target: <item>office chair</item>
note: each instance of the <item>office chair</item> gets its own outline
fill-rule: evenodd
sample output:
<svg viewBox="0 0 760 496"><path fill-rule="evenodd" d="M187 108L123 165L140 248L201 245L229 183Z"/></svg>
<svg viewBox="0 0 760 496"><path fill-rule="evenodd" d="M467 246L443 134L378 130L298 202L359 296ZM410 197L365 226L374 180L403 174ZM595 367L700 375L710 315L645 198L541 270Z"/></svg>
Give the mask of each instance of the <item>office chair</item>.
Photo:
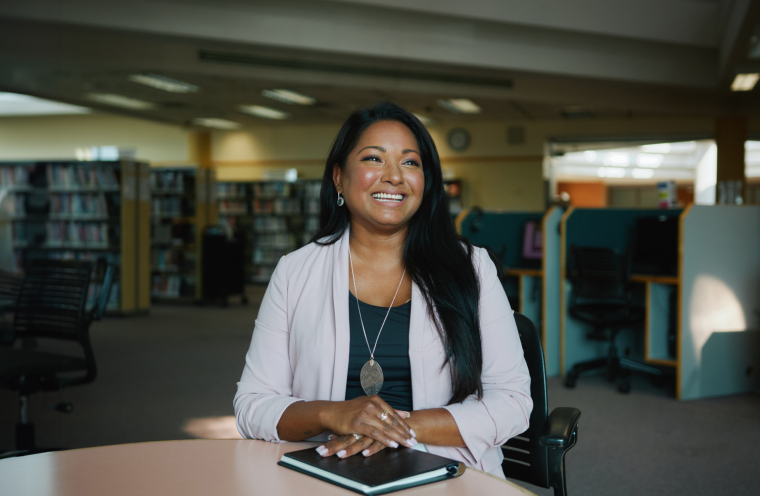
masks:
<svg viewBox="0 0 760 496"><path fill-rule="evenodd" d="M581 413L577 408L557 407L548 415L546 379L543 350L538 332L532 322L525 316L515 313L515 318L525 358L531 378L531 395L533 402L533 408L529 421L529 427L527 431L509 440L502 448L504 459L502 466L506 477L518 480L544 488L553 488L555 496L567 496L564 459L565 454L576 444L578 423Z"/></svg>
<svg viewBox="0 0 760 496"><path fill-rule="evenodd" d="M23 281L23 277L17 274L0 269L0 345L11 345L13 341L13 334L12 323L5 320L6 314L14 311L19 292Z"/></svg>
<svg viewBox="0 0 760 496"><path fill-rule="evenodd" d="M56 391L67 387L94 382L96 375L96 366L89 338L89 327L93 321L103 318L114 276L114 267L109 264L106 269L102 285L94 307L90 312L86 311L89 284L93 265L87 261L39 260L31 263L24 278L17 302L13 327L15 340L22 340L23 346L19 348L0 348L0 388L18 391L20 402L19 421L16 427L16 455L52 450L36 448L34 426L29 417L29 395L43 391ZM81 357L39 351L29 346L39 339L72 341L78 344L82 352ZM73 407L70 403L61 402L55 406L55 410L70 413Z"/></svg>
<svg viewBox="0 0 760 496"><path fill-rule="evenodd" d="M572 293L570 298L569 313L573 318L592 325L593 329L587 336L591 340L610 341L607 357L583 362L575 364L565 377L565 387L574 388L581 372L602 369L606 369L609 381L617 383L618 391L625 393L631 392L630 371L637 371L661 378L664 372L658 368L639 363L619 355L615 341L621 330L642 323L644 318L644 309L632 305L632 296L629 282L630 272L628 260L613 249L609 248L572 246L570 252Z"/></svg>

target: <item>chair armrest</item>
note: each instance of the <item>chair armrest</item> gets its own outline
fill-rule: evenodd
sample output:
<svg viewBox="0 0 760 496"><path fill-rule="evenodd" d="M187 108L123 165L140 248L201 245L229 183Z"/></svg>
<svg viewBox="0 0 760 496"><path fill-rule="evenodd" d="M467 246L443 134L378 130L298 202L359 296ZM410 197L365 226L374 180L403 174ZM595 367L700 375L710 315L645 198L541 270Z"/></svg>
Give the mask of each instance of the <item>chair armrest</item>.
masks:
<svg viewBox="0 0 760 496"><path fill-rule="evenodd" d="M580 409L565 407L558 407L551 412L542 429L539 439L539 445L549 448L560 448L571 447L572 437L576 430L581 413Z"/></svg>

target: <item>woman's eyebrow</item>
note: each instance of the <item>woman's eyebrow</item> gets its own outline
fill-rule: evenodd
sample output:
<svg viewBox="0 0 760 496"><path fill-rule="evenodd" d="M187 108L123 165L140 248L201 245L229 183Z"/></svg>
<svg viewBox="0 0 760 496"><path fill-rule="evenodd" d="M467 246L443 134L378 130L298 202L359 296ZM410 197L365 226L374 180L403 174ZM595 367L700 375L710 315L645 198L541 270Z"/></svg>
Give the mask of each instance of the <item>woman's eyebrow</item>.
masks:
<svg viewBox="0 0 760 496"><path fill-rule="evenodd" d="M363 148L357 152L357 154L362 152L364 150L369 148L374 149L376 149L384 153L386 152L386 149L380 146L371 145ZM417 154L420 155L420 154L417 150L411 149L406 149L402 150L403 155L404 154L412 152Z"/></svg>
<svg viewBox="0 0 760 496"><path fill-rule="evenodd" d="M373 145L371 146L367 146L361 149L358 153L360 153L364 150L368 148L376 149L384 153L386 152L386 149L382 147Z"/></svg>

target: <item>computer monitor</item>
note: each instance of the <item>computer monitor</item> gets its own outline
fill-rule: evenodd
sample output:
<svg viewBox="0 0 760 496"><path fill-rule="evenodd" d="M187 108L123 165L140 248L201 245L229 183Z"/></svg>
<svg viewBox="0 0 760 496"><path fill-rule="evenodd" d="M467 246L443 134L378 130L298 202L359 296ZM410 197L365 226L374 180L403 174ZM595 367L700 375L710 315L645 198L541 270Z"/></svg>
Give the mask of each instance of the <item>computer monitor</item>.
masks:
<svg viewBox="0 0 760 496"><path fill-rule="evenodd" d="M667 275L677 276L678 256L678 245L679 217L661 215L641 217L637 218L632 248L631 273L636 274Z"/></svg>
<svg viewBox="0 0 760 496"><path fill-rule="evenodd" d="M523 243L522 258L527 261L534 261L542 259L542 245L543 241L542 232L542 227L540 221L527 221L525 224L523 234Z"/></svg>

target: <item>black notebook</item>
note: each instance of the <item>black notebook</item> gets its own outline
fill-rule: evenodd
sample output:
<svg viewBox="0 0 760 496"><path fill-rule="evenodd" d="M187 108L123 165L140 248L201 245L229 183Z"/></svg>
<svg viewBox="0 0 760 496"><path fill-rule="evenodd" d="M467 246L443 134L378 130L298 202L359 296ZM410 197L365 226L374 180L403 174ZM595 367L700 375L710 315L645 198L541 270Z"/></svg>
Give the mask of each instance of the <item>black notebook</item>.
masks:
<svg viewBox="0 0 760 496"><path fill-rule="evenodd" d="M369 457L365 457L359 454L343 459L333 456L322 458L313 447L284 454L277 464L362 494L379 495L460 476L465 471L465 465L460 462L409 448L385 449Z"/></svg>

